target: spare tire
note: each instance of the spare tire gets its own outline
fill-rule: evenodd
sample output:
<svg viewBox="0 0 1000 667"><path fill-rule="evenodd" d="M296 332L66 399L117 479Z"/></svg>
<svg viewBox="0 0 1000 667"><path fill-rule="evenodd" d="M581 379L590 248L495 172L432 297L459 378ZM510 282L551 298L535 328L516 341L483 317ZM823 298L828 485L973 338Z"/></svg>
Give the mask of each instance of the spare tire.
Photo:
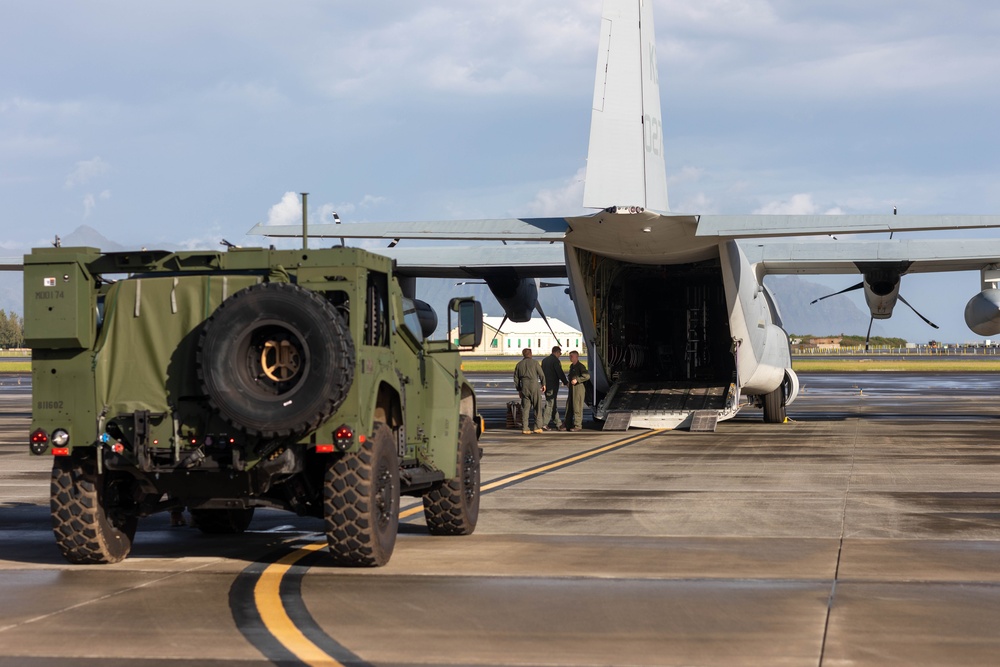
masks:
<svg viewBox="0 0 1000 667"><path fill-rule="evenodd" d="M353 345L348 326L334 307L318 293L287 283L263 283L243 289L226 299L206 322L199 337L197 352L198 376L201 387L210 404L228 423L250 435L269 438L300 437L312 432L340 407L351 385L355 362Z"/></svg>

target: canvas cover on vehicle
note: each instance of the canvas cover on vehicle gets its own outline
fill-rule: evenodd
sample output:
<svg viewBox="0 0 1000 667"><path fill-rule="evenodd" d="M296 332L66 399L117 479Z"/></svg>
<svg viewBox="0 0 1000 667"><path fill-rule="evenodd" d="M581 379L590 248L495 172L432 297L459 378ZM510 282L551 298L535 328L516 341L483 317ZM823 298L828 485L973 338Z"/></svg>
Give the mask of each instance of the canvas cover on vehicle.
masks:
<svg viewBox="0 0 1000 667"><path fill-rule="evenodd" d="M140 277L120 281L112 286L106 298L104 323L95 348L94 370L99 408L106 408L109 417L145 410L155 413L169 413L181 399L201 396L197 378L196 353L201 326L227 297L240 290L261 281L261 277L250 275L198 275L192 276Z"/></svg>

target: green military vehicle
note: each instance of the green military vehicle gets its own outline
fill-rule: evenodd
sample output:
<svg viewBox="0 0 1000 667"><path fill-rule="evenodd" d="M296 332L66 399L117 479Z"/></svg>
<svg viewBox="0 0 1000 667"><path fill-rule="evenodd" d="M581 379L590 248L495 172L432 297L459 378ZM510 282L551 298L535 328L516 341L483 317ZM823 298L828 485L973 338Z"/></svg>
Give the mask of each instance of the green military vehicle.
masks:
<svg viewBox="0 0 1000 667"><path fill-rule="evenodd" d="M239 533L247 528L256 507L271 507L323 518L332 559L343 565L378 566L388 562L395 544L401 495L422 497L427 526L432 534L471 534L478 518L480 476L476 396L460 370L458 348L450 341L427 341L438 320L427 304L404 296L389 259L353 247L304 250L232 249L222 252L101 252L93 248L35 248L24 260L25 337L32 350L33 418L30 448L34 455L53 455L51 510L56 543L72 563L114 563L128 556L140 517L187 507L196 526L206 533ZM457 317L460 346L477 344L482 334L482 307L472 299L452 299L447 320Z"/></svg>

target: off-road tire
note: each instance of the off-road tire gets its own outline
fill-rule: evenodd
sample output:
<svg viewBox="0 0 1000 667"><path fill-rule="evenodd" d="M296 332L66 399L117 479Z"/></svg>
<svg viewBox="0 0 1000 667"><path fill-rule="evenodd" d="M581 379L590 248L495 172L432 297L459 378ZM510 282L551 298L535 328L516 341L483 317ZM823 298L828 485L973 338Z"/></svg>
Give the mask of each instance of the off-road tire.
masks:
<svg viewBox="0 0 1000 667"><path fill-rule="evenodd" d="M254 507L242 509L189 509L193 526L199 529L203 534L239 534L245 532L254 516Z"/></svg>
<svg viewBox="0 0 1000 667"><path fill-rule="evenodd" d="M53 530L58 548L69 562L76 564L107 564L121 562L130 552L138 521L136 515L128 515L114 507L112 502L129 482L124 478L111 478L106 474L97 474L95 460L72 457L56 457L53 462L50 491L50 505Z"/></svg>
<svg viewBox="0 0 1000 667"><path fill-rule="evenodd" d="M376 422L372 436L365 441L357 452L348 453L332 461L327 468L324 479L324 518L330 553L334 563L347 566L370 567L385 565L391 557L397 535L400 491L399 469L393 432L386 423Z"/></svg>
<svg viewBox="0 0 1000 667"><path fill-rule="evenodd" d="M434 535L468 535L474 532L478 519L480 496L480 451L476 435L476 425L470 417L462 415L459 422L459 437L457 457L458 468L456 477L446 481L423 494L424 515L429 532Z"/></svg>
<svg viewBox="0 0 1000 667"><path fill-rule="evenodd" d="M197 372L200 385L210 404L228 423L250 435L268 438L301 437L312 432L340 407L351 385L355 363L354 347L347 325L332 304L318 293L287 283L263 283L240 290L225 300L203 326L197 345Z"/></svg>
<svg viewBox="0 0 1000 667"><path fill-rule="evenodd" d="M762 396L763 414L764 423L783 423L786 418L786 412L784 390L783 384L771 392Z"/></svg>

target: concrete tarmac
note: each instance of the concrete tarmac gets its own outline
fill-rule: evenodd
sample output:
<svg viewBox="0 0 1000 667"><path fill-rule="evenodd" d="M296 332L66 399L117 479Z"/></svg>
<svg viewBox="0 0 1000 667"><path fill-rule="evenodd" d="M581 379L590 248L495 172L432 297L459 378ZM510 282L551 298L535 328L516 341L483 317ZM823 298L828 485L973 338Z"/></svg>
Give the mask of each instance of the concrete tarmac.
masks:
<svg viewBox="0 0 1000 667"><path fill-rule="evenodd" d="M27 455L30 391L0 382L0 665L248 665L281 664L477 665L990 665L1000 663L1000 448L996 375L867 374L855 376L803 376L803 392L785 425L763 425L758 410L747 410L712 433L591 431L525 436L503 428L503 403L513 398L505 377L475 376L490 427L482 439L484 492L478 529L472 537L430 537L418 512L404 519L393 559L384 569L364 570L329 568L320 556L297 556L321 543L321 523L274 511L258 512L248 535L210 538L191 528L170 528L164 515L142 520L132 557L114 566L71 566L61 560L52 540L48 516L48 460ZM269 597L261 583L281 556L293 563L280 577L282 594ZM267 626L275 607L286 610L289 627Z"/></svg>

